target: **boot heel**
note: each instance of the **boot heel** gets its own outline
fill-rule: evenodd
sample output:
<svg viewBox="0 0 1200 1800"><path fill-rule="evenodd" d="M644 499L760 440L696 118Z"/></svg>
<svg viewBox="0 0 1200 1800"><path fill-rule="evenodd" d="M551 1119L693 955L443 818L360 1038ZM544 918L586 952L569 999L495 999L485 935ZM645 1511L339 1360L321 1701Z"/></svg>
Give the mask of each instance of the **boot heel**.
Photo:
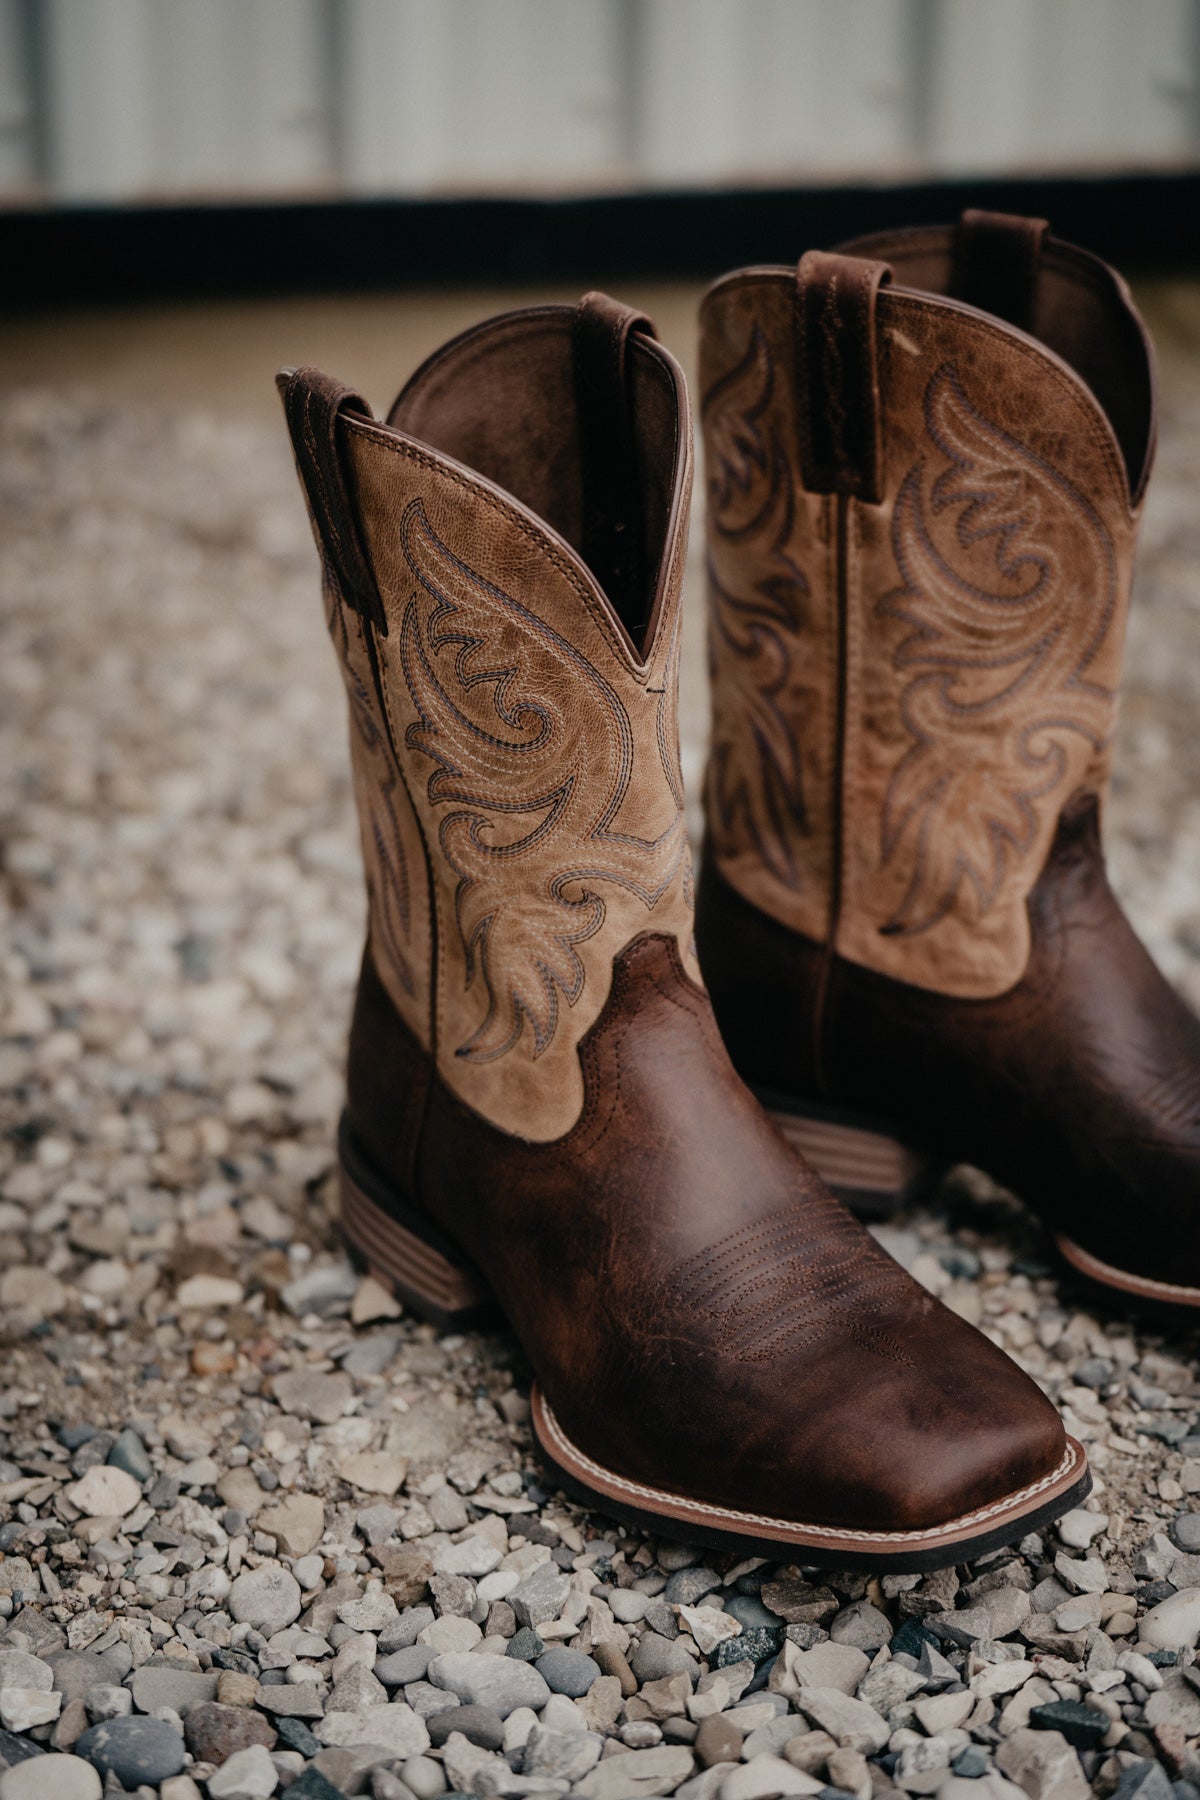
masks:
<svg viewBox="0 0 1200 1800"><path fill-rule="evenodd" d="M386 1195L355 1154L343 1130L339 1150L341 1228L351 1251L406 1308L446 1330L466 1329L499 1318L499 1308L488 1286L439 1234L421 1224L413 1209Z"/></svg>
<svg viewBox="0 0 1200 1800"><path fill-rule="evenodd" d="M776 1096L761 1097L777 1129L814 1167L832 1191L860 1217L881 1218L920 1199L936 1186L946 1165L907 1146L872 1123L854 1121L852 1117L814 1111L800 1112L786 1108Z"/></svg>

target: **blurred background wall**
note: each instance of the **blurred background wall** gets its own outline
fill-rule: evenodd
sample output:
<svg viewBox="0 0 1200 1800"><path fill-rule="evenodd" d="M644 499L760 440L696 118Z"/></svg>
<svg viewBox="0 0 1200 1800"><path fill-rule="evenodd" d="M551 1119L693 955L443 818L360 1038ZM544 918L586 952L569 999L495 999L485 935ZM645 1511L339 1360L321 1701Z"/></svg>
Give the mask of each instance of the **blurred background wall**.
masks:
<svg viewBox="0 0 1200 1800"><path fill-rule="evenodd" d="M1094 173L1179 167L1200 161L1200 3L1196 0L0 0L0 206L579 192L1039 172Z"/></svg>

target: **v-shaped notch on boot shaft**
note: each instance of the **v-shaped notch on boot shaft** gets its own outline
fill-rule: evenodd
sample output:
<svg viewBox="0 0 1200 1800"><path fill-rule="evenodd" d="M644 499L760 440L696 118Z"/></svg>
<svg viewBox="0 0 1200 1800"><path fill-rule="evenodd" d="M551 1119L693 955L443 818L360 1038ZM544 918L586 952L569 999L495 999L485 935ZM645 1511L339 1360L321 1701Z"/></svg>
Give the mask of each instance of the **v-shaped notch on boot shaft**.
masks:
<svg viewBox="0 0 1200 1800"><path fill-rule="evenodd" d="M428 359L403 389L386 422L375 421L362 398L310 369L281 378L281 392L325 570L328 619L348 690L374 958L396 1007L431 1053L451 1089L485 1116L540 1142L571 1126L583 1102L576 1046L605 1003L615 954L647 927L670 933L693 971L691 887L677 727L680 604L691 475L691 427L683 376L642 315L594 293L575 306L543 306L507 313L460 335Z"/></svg>
<svg viewBox="0 0 1200 1800"><path fill-rule="evenodd" d="M364 428L414 444L460 475L499 492L568 564L609 616L610 629L634 665L643 670L653 661L669 589L684 547L691 486L692 427L684 376L647 316L593 291L575 306L547 305L513 310L470 328L433 352L406 383L383 421L377 421L364 397L313 368L283 370L278 383L322 552L352 595L365 594L362 614L386 634L386 611L378 600L350 489L348 435Z"/></svg>

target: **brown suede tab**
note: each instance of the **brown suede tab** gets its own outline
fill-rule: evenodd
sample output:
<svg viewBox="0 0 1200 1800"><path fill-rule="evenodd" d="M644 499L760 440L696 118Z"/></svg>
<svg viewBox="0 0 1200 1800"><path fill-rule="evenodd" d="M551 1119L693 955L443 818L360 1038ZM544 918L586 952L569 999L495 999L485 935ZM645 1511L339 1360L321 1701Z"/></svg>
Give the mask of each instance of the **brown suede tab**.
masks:
<svg viewBox="0 0 1200 1800"><path fill-rule="evenodd" d="M348 603L382 635L387 635L387 620L371 566L362 544L356 511L348 489L339 440L339 418L348 413L373 421L372 409L361 395L312 367L298 368L278 383L300 478L307 495L327 570Z"/></svg>
<svg viewBox="0 0 1200 1800"><path fill-rule="evenodd" d="M1001 318L1023 330L1031 330L1036 283L1043 244L1049 228L1047 220L967 208L963 213L955 232L951 294L958 299Z"/></svg>
<svg viewBox="0 0 1200 1800"><path fill-rule="evenodd" d="M573 319L573 344L583 495L582 554L638 648L650 609L644 537L627 364L629 339L635 333L656 338L655 326L647 316L598 292L590 292L581 299Z"/></svg>
<svg viewBox="0 0 1200 1800"><path fill-rule="evenodd" d="M796 283L796 367L803 425L800 441L803 483L808 492L849 494L870 503L880 496L880 418L876 302L879 286L892 278L887 264L813 250L800 259Z"/></svg>

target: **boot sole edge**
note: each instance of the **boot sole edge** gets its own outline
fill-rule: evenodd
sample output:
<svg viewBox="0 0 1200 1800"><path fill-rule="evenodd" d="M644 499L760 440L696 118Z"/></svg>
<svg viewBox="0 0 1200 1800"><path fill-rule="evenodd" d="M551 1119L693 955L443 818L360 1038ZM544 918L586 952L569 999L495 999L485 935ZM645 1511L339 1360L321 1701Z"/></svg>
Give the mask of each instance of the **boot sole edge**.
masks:
<svg viewBox="0 0 1200 1800"><path fill-rule="evenodd" d="M939 1526L907 1531L844 1529L744 1512L696 1500L623 1477L590 1458L568 1438L536 1383L531 1395L533 1428L543 1455L570 1494L606 1514L660 1533L665 1524L687 1539L719 1548L759 1550L776 1558L781 1547L802 1552L806 1565L885 1572L919 1572L965 1562L1003 1545L1081 1504L1092 1488L1084 1447L1068 1436L1062 1461L1050 1475L974 1512Z"/></svg>
<svg viewBox="0 0 1200 1800"><path fill-rule="evenodd" d="M1070 1267L1092 1285L1173 1310L1192 1310L1200 1308L1200 1288L1160 1280L1136 1274L1105 1262L1064 1235L1058 1235L1055 1240L1059 1253Z"/></svg>
<svg viewBox="0 0 1200 1800"><path fill-rule="evenodd" d="M378 1181L366 1166L343 1119L339 1132L338 1164L341 1231L353 1256L408 1309L448 1332L495 1324L501 1317L499 1303L482 1277L440 1236Z"/></svg>

